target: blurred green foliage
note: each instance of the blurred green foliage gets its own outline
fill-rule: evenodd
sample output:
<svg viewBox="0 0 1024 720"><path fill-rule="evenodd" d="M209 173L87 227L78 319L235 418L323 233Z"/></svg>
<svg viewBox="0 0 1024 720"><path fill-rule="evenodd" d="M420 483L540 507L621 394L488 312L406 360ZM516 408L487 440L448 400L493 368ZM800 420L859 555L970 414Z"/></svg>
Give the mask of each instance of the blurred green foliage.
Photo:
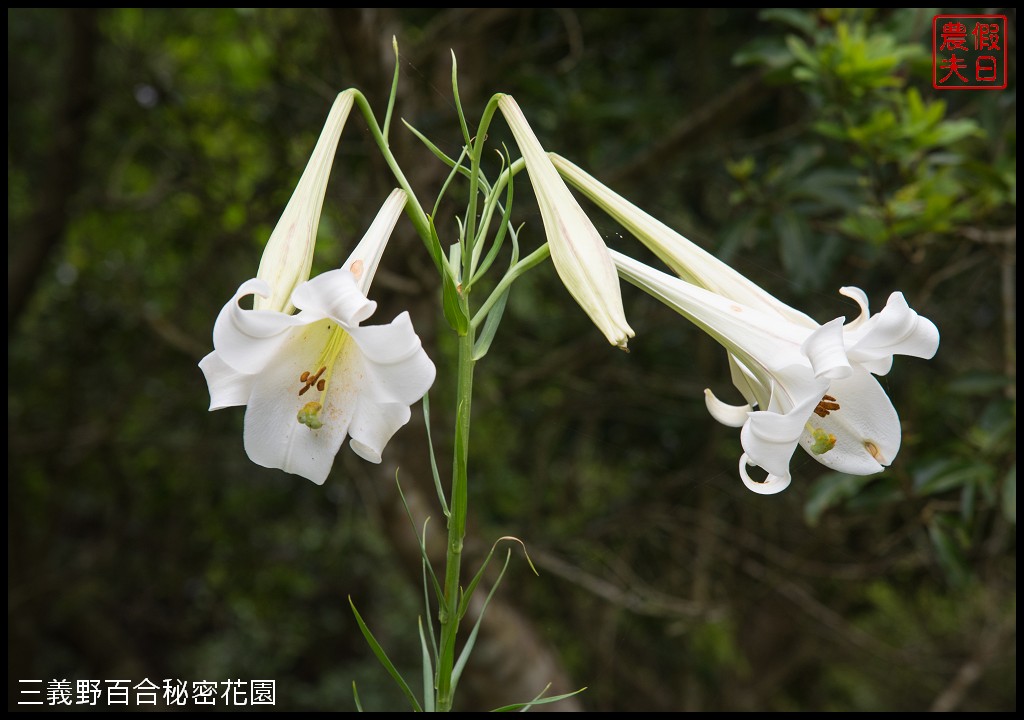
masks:
<svg viewBox="0 0 1024 720"><path fill-rule="evenodd" d="M241 411L206 412L208 396L195 362L209 349L213 318L238 284L251 276L338 90L359 86L382 112L391 75L390 36L400 41L402 78L397 112L453 155L461 143L449 90L449 47L459 56L461 99L472 114L497 90L514 94L544 142L818 321L857 311L834 291L846 284L864 288L877 309L896 289L941 329L936 359L899 358L882 382L904 421L902 454L884 474L863 479L839 475L798 454L791 489L770 499L748 493L738 480L739 434L707 417L701 390L729 386L723 351L677 316L629 287L623 291L636 337L629 355L610 350L545 265L517 282L490 352L477 370L467 555L478 561L500 534L523 538L542 576L515 562L500 592L564 668L590 710L1011 710L1015 708L1015 11L1011 15L1009 89L996 92L943 93L930 86L932 10L262 10L9 10L9 285L28 284L24 306L9 300L9 707L16 708L18 679L277 679L277 709L352 709L353 680L367 709L403 709L403 700L367 649L345 600L348 595L407 677L418 678L419 565L393 491L396 467L404 488L432 493L422 421L415 420L393 440L379 469L343 450L325 487L254 466L241 449ZM396 233L378 282L378 321L408 307L441 374L431 395L433 431L442 466L450 455L452 347L431 262L408 226ZM393 184L355 115L343 135L325 207L314 271L337 265ZM482 633L461 700L464 709L511 702L487 652L532 658L520 638ZM396 123L392 147L429 205L447 171ZM522 182L515 201L525 249L541 243L541 223ZM596 211L592 216L611 247L644 258L641 247ZM65 106L84 67L92 56L87 103ZM442 239L457 231L449 217L437 218ZM23 261L33 247L50 250L38 264ZM495 124L493 144L509 137Z"/></svg>

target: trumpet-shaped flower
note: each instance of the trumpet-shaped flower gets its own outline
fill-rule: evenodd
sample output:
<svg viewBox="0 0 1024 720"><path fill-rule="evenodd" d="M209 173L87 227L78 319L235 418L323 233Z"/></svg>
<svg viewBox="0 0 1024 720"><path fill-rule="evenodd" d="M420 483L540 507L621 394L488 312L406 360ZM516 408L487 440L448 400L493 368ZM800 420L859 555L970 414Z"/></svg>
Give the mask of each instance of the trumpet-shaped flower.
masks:
<svg viewBox="0 0 1024 720"><path fill-rule="evenodd" d="M866 294L856 287L843 287L840 293L856 301L861 311L859 317L842 327L843 346L852 370L847 377L834 379L826 396L811 406L817 418L800 435L799 443L820 462L836 470L853 474L869 474L880 471L894 460L900 448L901 433L898 415L873 374L884 375L890 371L894 353L926 358L933 357L939 345L939 333L934 324L911 309L900 292L892 293L883 311L871 316ZM565 159L552 154L552 161L563 176L623 225L685 280L776 320L782 320L812 331L821 326L810 317L782 302L738 272L626 200ZM729 350L733 381L748 403L743 406L730 406L718 401L709 389L705 394L709 413L723 424L745 428L746 437L753 437L745 422L755 406L762 412L778 412L777 402L773 407L771 390L744 361ZM746 461L756 456L750 452L741 463L741 473L747 486L759 492L782 489L785 485L771 479L765 483L752 483L746 471ZM829 444L834 436L839 453ZM790 436L799 428L795 421Z"/></svg>
<svg viewBox="0 0 1024 720"><path fill-rule="evenodd" d="M267 283L270 289L266 296L256 295L254 308L260 310L272 310L291 313L294 309L290 301L291 292L309 278L317 233L327 184L339 140L354 100L354 90L349 89L337 96L308 163L288 203L265 248L256 277Z"/></svg>
<svg viewBox="0 0 1024 720"><path fill-rule="evenodd" d="M626 321L618 278L604 241L562 180L515 100L511 96L503 95L498 104L521 151L537 200L555 268L568 291L612 344L624 349L634 333Z"/></svg>
<svg viewBox="0 0 1024 720"><path fill-rule="evenodd" d="M775 314L811 330L819 324L806 314L787 305L731 267L614 192L564 158L551 154L553 163L561 174L639 239L684 280L769 315ZM852 360L874 374L883 375L891 370L892 354L903 354L929 359L936 353L939 341L938 330L932 322L910 309L901 292L892 293L884 310L879 315L871 316L867 295L857 287L843 287L838 292L856 301L861 311L859 317L844 326L844 342Z"/></svg>
<svg viewBox="0 0 1024 720"><path fill-rule="evenodd" d="M813 328L745 305L656 270L622 254L611 251L620 275L683 314L721 343L729 351L733 380L749 403L743 406L726 405L705 390L707 407L714 418L724 424L739 427L744 450L739 467L745 486L765 495L781 491L790 484L789 462L798 443L821 463L845 473L868 474L879 471L894 458L899 449L901 432L898 416L869 369L890 362L893 352L912 354L926 350L928 322L901 303L903 297L896 294L884 312L850 330L843 327L844 317ZM769 475L760 483L749 477L747 465L761 466Z"/></svg>
<svg viewBox="0 0 1024 720"><path fill-rule="evenodd" d="M267 297L272 291L267 281L257 278L245 282L220 312L214 327L214 350L200 362L211 394L210 410L245 404L244 445L249 458L258 464L300 475L322 485L346 436L355 454L378 464L385 444L410 417L410 405L422 398L434 380L435 370L412 327L408 313L403 312L388 325L362 326L377 306L365 297L382 251L405 204L406 196L400 189L389 198L366 235L341 269L329 271L299 285L289 298L299 312L293 315L273 310L243 309L238 302L248 296Z"/></svg>

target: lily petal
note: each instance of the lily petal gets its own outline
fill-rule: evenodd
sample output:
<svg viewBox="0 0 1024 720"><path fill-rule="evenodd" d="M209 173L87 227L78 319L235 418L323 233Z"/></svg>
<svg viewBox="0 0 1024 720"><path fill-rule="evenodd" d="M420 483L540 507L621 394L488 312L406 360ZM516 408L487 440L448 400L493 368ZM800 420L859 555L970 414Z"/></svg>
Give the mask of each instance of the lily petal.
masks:
<svg viewBox="0 0 1024 720"><path fill-rule="evenodd" d="M297 379L302 372L317 363L321 351L336 330L332 320L320 320L291 333L272 364L268 365L258 376L246 409L244 427L244 445L249 458L256 464L300 475L318 484L325 481L346 435L354 413L359 389L358 374L361 369L356 343L346 342L334 365L330 392L324 394L320 414L323 421L322 427L314 430L298 422L295 415L302 404L297 396Z"/></svg>
<svg viewBox="0 0 1024 720"><path fill-rule="evenodd" d="M308 281L295 290L292 296L293 304L304 314L308 314L309 318L331 318L346 326L355 326L369 318L376 309L376 303L367 299L361 291L352 273L346 270L335 270L320 275Z"/></svg>
<svg viewBox="0 0 1024 720"><path fill-rule="evenodd" d="M801 446L819 462L837 471L857 475L865 475L880 472L895 460L901 446L901 427L898 415L889 398L876 379L864 369L857 369L850 377L831 382L828 392L841 407L823 418L811 417L811 424L834 436L835 446L820 455L811 450L814 441L809 432L805 432L800 440Z"/></svg>
<svg viewBox="0 0 1024 720"><path fill-rule="evenodd" d="M350 447L361 457L371 462L380 463L382 450L397 430L408 422L411 416L409 405L423 397L434 381L436 369L423 350L419 338L415 335L408 312L403 312L388 325L352 329L352 338L360 349L361 366L357 407L348 430L351 437Z"/></svg>
<svg viewBox="0 0 1024 720"><path fill-rule="evenodd" d="M304 370L319 364L321 351L340 330L332 319L322 319L292 331L273 364L268 366L255 380L246 413L244 434L246 451L254 463L301 475L319 484L323 483L346 436L351 435L353 451L365 459L378 463L384 447L397 430L410 419L409 405L423 396L434 380L435 370L414 333L407 313L402 313L390 326L350 328L332 368L326 392L321 395L318 416L323 423L314 429L297 422L296 413L304 406L304 400L296 395L298 377ZM365 346L377 351L376 359L363 351ZM398 354L392 350L380 355L389 344Z"/></svg>
<svg viewBox="0 0 1024 720"><path fill-rule="evenodd" d="M741 444L749 459L748 464L754 464L763 468L771 474L782 477L789 475L789 463L796 448L805 432L805 427L815 407L829 384L825 381L821 386L821 392L802 398L800 402L784 413L769 409L752 412L741 430Z"/></svg>
<svg viewBox="0 0 1024 720"><path fill-rule="evenodd" d="M236 371L249 374L259 373L273 358L285 340L287 331L303 322L294 316L267 310L247 310L240 307L239 300L249 295L266 298L270 292L270 286L263 280L251 279L242 284L234 296L222 309L215 323L213 333L214 348L221 360Z"/></svg>
<svg viewBox="0 0 1024 720"><path fill-rule="evenodd" d="M359 346L363 360L363 392L369 397L380 403L398 402L407 405L420 399L431 386L435 378L436 369L423 350L419 339L414 332L409 314L404 311L388 325L353 328L350 332L353 340Z"/></svg>
<svg viewBox="0 0 1024 720"><path fill-rule="evenodd" d="M349 429L351 449L363 459L376 464L381 463L383 449L397 431L409 421L411 414L409 405L400 403L369 404L360 399L356 411Z"/></svg>
<svg viewBox="0 0 1024 720"><path fill-rule="evenodd" d="M386 200L361 240L341 267L350 271L356 279L359 290L367 296L385 247L400 216L407 202L408 197L404 190L394 189Z"/></svg>
<svg viewBox="0 0 1024 720"><path fill-rule="evenodd" d="M214 351L199 363L211 390L211 410L245 404L244 446L250 459L257 464L303 476L322 485L345 438L351 436L353 452L377 463L387 442L411 417L410 404L422 398L434 380L435 370L412 327L408 313L401 313L390 325L361 327L377 307L366 295L385 245L408 199L403 190L393 191L346 263L347 268L334 270L298 284L290 293L288 313L275 309L254 309L279 305L276 295L288 273L276 273L272 283L259 277L245 282L222 309L214 326ZM249 295L257 296L252 310L243 309L238 302ZM317 179L321 201L326 175ZM329 173L330 164L319 164L317 172ZM327 129L314 155L319 156Z"/></svg>
<svg viewBox="0 0 1024 720"><path fill-rule="evenodd" d="M746 452L740 462L740 474L748 488L759 493L776 492L789 485L788 462L797 441L818 461L839 471L860 474L876 473L895 458L901 443L899 419L886 394L872 374L888 374L895 353L931 359L937 351L940 333L933 323L910 309L901 293L893 293L882 312L871 316L867 294L855 287L843 287L839 292L859 304L860 316L841 328L842 317L822 326L810 317L786 305L706 251L623 198L568 161L552 154L552 160L560 174L619 222L684 279L738 305L733 318L728 315L729 307L680 285L671 285L649 268L611 251L621 275L684 314L728 348L732 380L750 405L758 407L742 425L741 438ZM710 413L718 420L733 427L741 421L740 409L723 404L708 391L704 397ZM811 331L801 343L802 353L813 369L812 381L791 348L793 326ZM769 480L761 484L751 479L746 469L753 463L769 471ZM737 323L755 326L746 339L737 334Z"/></svg>
<svg viewBox="0 0 1024 720"><path fill-rule="evenodd" d="M549 153L552 162L561 175L636 237L683 279L754 309L767 313L781 315L791 322L811 327L817 325L810 317L782 302L734 269L624 198L566 159L554 153Z"/></svg>
<svg viewBox="0 0 1024 720"><path fill-rule="evenodd" d="M216 410L228 407L245 405L248 401L252 388L255 376L238 372L225 363L215 351L210 353L201 360L199 365L207 381L211 400L209 410Z"/></svg>
<svg viewBox="0 0 1024 720"><path fill-rule="evenodd" d="M808 363L808 359L801 346L812 335L810 330L774 315L769 315L657 270L612 249L610 255L621 276L685 316L718 341L756 376L760 367L773 371ZM819 367L816 372L823 375L844 374L843 363L837 361L836 348L843 343L835 337L836 328L817 329L818 336L809 345L816 354Z"/></svg>
<svg viewBox="0 0 1024 720"><path fill-rule="evenodd" d="M613 191L567 160L552 153L550 157L559 173L638 238L682 278L750 308L811 328L819 326L812 318L780 301L731 267ZM844 327L844 334L850 362L862 364L876 374L886 374L891 367L893 353L927 358L933 357L938 348L939 334L933 323L911 311L900 293L894 293L883 313L871 317L866 294L857 287L844 287L839 292L857 302L862 314Z"/></svg>
<svg viewBox="0 0 1024 720"><path fill-rule="evenodd" d="M847 352L851 360L860 364L875 374L884 375L890 371L894 354L908 355L928 359L936 354L939 343L939 332L933 322L921 316L909 307L902 293L894 292L890 296L884 309L861 324L856 330L847 333Z"/></svg>
<svg viewBox="0 0 1024 720"><path fill-rule="evenodd" d="M744 366L733 354L729 352L728 357L732 382L750 406L762 405L767 406L770 399L770 389L762 398L758 396L764 388L749 369Z"/></svg>
<svg viewBox="0 0 1024 720"><path fill-rule="evenodd" d="M746 423L749 413L753 411L752 406L748 404L740 406L729 405L717 399L709 388L704 390L706 406L709 412L715 420L724 425L731 427L741 427Z"/></svg>
<svg viewBox="0 0 1024 720"><path fill-rule="evenodd" d="M846 377L850 375L852 370L848 361L843 338L842 328L845 318L840 317L821 326L812 332L803 343L801 348L810 361L815 377L825 377L831 379Z"/></svg>
<svg viewBox="0 0 1024 720"><path fill-rule="evenodd" d="M846 330L852 330L857 328L870 318L870 313L869 300L867 295L862 289L852 286L844 286L839 289L839 293L854 300L860 307L860 315L855 319L846 325Z"/></svg>
<svg viewBox="0 0 1024 720"><path fill-rule="evenodd" d="M769 473L765 480L760 482L753 480L747 471L747 467L751 465L749 457L745 453L740 456L739 469L741 479L746 487L753 492L763 495L769 495L776 494L786 489L791 483L792 478L788 472L783 475L774 475Z"/></svg>

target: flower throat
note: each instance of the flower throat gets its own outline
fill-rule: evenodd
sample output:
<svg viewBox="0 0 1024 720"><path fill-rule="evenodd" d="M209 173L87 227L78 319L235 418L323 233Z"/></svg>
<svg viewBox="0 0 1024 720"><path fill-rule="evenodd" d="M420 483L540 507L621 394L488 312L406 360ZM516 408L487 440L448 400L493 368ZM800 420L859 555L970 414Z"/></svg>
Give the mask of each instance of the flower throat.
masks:
<svg viewBox="0 0 1024 720"><path fill-rule="evenodd" d="M316 371L304 370L298 378L301 385L297 395L302 396L313 388L320 393L320 401L308 401L300 409L297 414L297 421L313 430L323 427L323 422L320 418L320 413L323 407L322 400L326 394L337 358L345 344L348 334L340 327L335 327L319 357Z"/></svg>

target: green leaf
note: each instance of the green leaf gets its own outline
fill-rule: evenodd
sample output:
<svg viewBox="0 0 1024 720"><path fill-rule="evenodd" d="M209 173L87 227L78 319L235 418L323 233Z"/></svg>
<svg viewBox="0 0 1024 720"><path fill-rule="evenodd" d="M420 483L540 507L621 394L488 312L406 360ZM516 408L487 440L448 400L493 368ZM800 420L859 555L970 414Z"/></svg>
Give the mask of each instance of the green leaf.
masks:
<svg viewBox="0 0 1024 720"><path fill-rule="evenodd" d="M431 429L429 403L429 392L423 396L422 405L426 430L431 468L437 494L445 517L450 517L450 511L447 504L442 484L437 465L436 457L432 440Z"/></svg>
<svg viewBox="0 0 1024 720"><path fill-rule="evenodd" d="M442 273L442 307L444 316L450 327L460 336L465 336L469 328L469 319L463 310L461 305L459 292L453 279L448 273Z"/></svg>
<svg viewBox="0 0 1024 720"><path fill-rule="evenodd" d="M457 62L454 50L451 51L452 63L452 79L453 95L459 117L460 125L465 143L468 145L472 142L465 116L461 103L458 90L457 67Z"/></svg>
<svg viewBox="0 0 1024 720"><path fill-rule="evenodd" d="M804 508L804 515L806 523L813 527L817 525L822 515L831 508L838 506L856 495L872 480L874 476L857 476L834 472L825 474L815 482L811 489L809 497Z"/></svg>
<svg viewBox="0 0 1024 720"><path fill-rule="evenodd" d="M973 460L951 459L945 459L932 462L915 472L913 478L913 483L915 494L921 497L938 494L970 484L983 484L987 481L991 481L994 470L989 464Z"/></svg>
<svg viewBox="0 0 1024 720"><path fill-rule="evenodd" d="M484 357L487 353L499 326L505 309L511 288L509 288L502 294L489 311L479 336L474 346L472 360L477 361Z"/></svg>
<svg viewBox="0 0 1024 720"><path fill-rule="evenodd" d="M739 182L743 182L749 179L755 170L756 162L753 156L748 154L736 161L726 160L725 165L726 170L733 178Z"/></svg>
<svg viewBox="0 0 1024 720"><path fill-rule="evenodd" d="M764 21L781 23L787 25L808 35L814 35L818 29L814 12L783 8L771 8L763 11L759 14L759 18Z"/></svg>
<svg viewBox="0 0 1024 720"><path fill-rule="evenodd" d="M769 38L756 38L745 45L733 55L731 62L735 66L739 67L758 64L763 65L771 71L777 71L790 65L794 62L793 56L777 37Z"/></svg>
<svg viewBox="0 0 1024 720"><path fill-rule="evenodd" d="M453 693L471 654L486 610L497 588L501 582L507 569L511 556L511 549L508 549L505 562L499 575L485 599L479 615L453 668L451 679L451 685ZM463 602L468 606L468 596L464 596Z"/></svg>
<svg viewBox="0 0 1024 720"><path fill-rule="evenodd" d="M451 168L456 169L467 178L471 175L470 170L461 165L461 158L467 154L467 150L464 146L458 162L446 154L424 135L404 119L403 122L410 131L439 159L445 164Z"/></svg>
<svg viewBox="0 0 1024 720"><path fill-rule="evenodd" d="M493 712L528 711L532 706L551 703L563 700L581 693L588 688L584 687L576 691L546 698L542 698L543 694L550 687L550 683L538 696L531 701L524 703L519 703L508 705L494 709Z"/></svg>
<svg viewBox="0 0 1024 720"><path fill-rule="evenodd" d="M430 518L428 517L424 522L422 533L417 535L422 559L424 566L424 586L426 590L427 571L428 571L439 600L443 597L443 592L430 563L425 544L426 527ZM408 518L415 532L416 529L414 520L400 485L397 480L397 471L396 473L396 485L402 502ZM426 610L429 616L430 609L429 601L426 604Z"/></svg>
<svg viewBox="0 0 1024 720"><path fill-rule="evenodd" d="M970 576L963 548L963 544L958 536L963 534L962 529L957 521L951 519L947 516L938 514L933 517L928 526L929 536L935 549L940 563L946 572L950 581L954 586L961 587L966 584Z"/></svg>
<svg viewBox="0 0 1024 720"><path fill-rule="evenodd" d="M499 544L503 541L513 541L518 543L522 546L526 560L532 571L539 577L539 575L526 549L525 543L521 540L513 536L504 536L495 541L476 574L464 592L460 601L458 609L458 616L460 620L464 617L468 607L469 601L483 576L485 570Z"/></svg>
<svg viewBox="0 0 1024 720"><path fill-rule="evenodd" d="M512 210L514 197L514 184L513 180L516 166L525 167L525 163L520 160L513 164L508 157L506 149L506 157L509 161L506 201L504 206L497 202L498 207L502 210L502 216L490 249L479 267L474 273L471 284L475 283L490 267L496 258L504 240L506 233L510 232L510 218ZM517 261L518 251L517 246L513 251L512 265Z"/></svg>
<svg viewBox="0 0 1024 720"><path fill-rule="evenodd" d="M786 39L787 46L792 54L801 62L805 65L811 79L816 78L816 73L811 70L811 68L817 69L820 65L818 57L812 52L804 41L794 35L789 35ZM795 68L798 70L802 68Z"/></svg>
<svg viewBox="0 0 1024 720"><path fill-rule="evenodd" d="M422 713L422 708L415 696L406 682L390 660L384 650L376 640L358 612L350 595L349 602L360 629L374 654L398 685L409 700L414 710Z"/></svg>
<svg viewBox="0 0 1024 720"><path fill-rule="evenodd" d="M804 221L793 211L784 211L775 215L773 219L773 227L779 239L780 255L783 266L794 283L801 288L809 286L816 273L816 265L813 255L807 246L805 239L806 234Z"/></svg>
<svg viewBox="0 0 1024 720"><path fill-rule="evenodd" d="M421 643L423 666L424 712L434 712L435 708L435 700L433 670L431 660L431 655L427 643L423 628L422 616L418 621Z"/></svg>

